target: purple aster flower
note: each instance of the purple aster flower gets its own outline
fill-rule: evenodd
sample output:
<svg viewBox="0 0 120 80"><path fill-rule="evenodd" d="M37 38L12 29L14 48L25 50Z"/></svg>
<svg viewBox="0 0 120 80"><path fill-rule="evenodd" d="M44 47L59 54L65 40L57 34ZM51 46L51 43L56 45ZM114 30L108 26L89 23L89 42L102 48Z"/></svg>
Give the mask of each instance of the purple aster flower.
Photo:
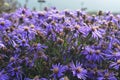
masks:
<svg viewBox="0 0 120 80"><path fill-rule="evenodd" d="M7 71L11 77L14 77L15 79L22 80L22 74L23 76L22 68L23 67L19 66L22 62L22 60L21 60L19 55L17 54L14 55L14 56L10 58L9 62L7 68L6 66Z"/></svg>
<svg viewBox="0 0 120 80"><path fill-rule="evenodd" d="M6 29L11 26L11 22L10 21L3 18L0 18L0 29L2 32L6 30L4 29Z"/></svg>
<svg viewBox="0 0 120 80"><path fill-rule="evenodd" d="M117 70L119 70L120 68L120 60L119 58L116 62L112 62L110 65L110 67L112 67Z"/></svg>
<svg viewBox="0 0 120 80"><path fill-rule="evenodd" d="M46 48L48 47L39 43L33 43L33 45L30 49L32 53L33 51L34 55L34 60L39 59L37 58L42 58L46 60L47 60L47 57L45 53L44 53Z"/></svg>
<svg viewBox="0 0 120 80"><path fill-rule="evenodd" d="M29 25L31 26L19 26L17 30L17 32L23 36L24 36L25 39L32 40L34 39L36 34L37 34L35 28L34 30L35 26L33 25Z"/></svg>
<svg viewBox="0 0 120 80"><path fill-rule="evenodd" d="M112 14L109 12L103 15L101 11L100 11L98 15L90 15L83 12L85 11L59 11L55 9L51 9L43 11L38 12L34 11L30 11L30 10L26 8L27 9L20 9L15 12L14 12L7 14L1 14L0 17L0 73L0 80L53 80L51 79L58 80L69 80L68 77L71 79L76 80L80 79L81 80L116 80L116 78L120 79L120 73L119 75L120 65L120 29L120 15L117 16ZM67 64L67 68L65 65L57 64L53 65L55 61L59 61L65 64ZM50 71L46 70L50 69L50 65L52 65L51 72L52 75L49 76ZM54 53L58 52L60 56L55 56ZM45 66L45 71L40 69L44 66ZM112 69L111 71L105 70L107 68ZM71 63L68 62L72 60L75 61ZM77 62L73 63L78 60L82 63ZM43 78L41 77L46 77L49 79ZM46 71L48 71L44 74L41 74L45 72ZM41 64L37 64L38 61ZM116 73L112 73L112 72L112 71ZM40 75L39 76L35 76L36 75Z"/></svg>
<svg viewBox="0 0 120 80"><path fill-rule="evenodd" d="M93 53L94 61L100 63L104 60L104 53L101 52L101 50L95 50L94 55Z"/></svg>
<svg viewBox="0 0 120 80"><path fill-rule="evenodd" d="M81 53L84 54L86 59L89 61L91 61L101 63L104 59L104 54L100 48L91 46L86 46L85 50Z"/></svg>
<svg viewBox="0 0 120 80"><path fill-rule="evenodd" d="M23 68L20 66L17 67L16 65L16 67L10 66L8 68L8 71L7 71L11 77L13 77L18 80L22 80L22 77L23 73L21 69Z"/></svg>
<svg viewBox="0 0 120 80"><path fill-rule="evenodd" d="M13 55L15 56L10 57L8 66L10 66L16 64L21 64L22 62L22 60L18 57L21 55L17 54Z"/></svg>
<svg viewBox="0 0 120 80"><path fill-rule="evenodd" d="M74 27L76 31L77 29L79 33L82 33L83 37L87 37L88 33L89 35L90 27L86 25L80 26L81 25L77 25Z"/></svg>
<svg viewBox="0 0 120 80"><path fill-rule="evenodd" d="M108 60L117 61L119 58L120 60L120 52L112 52L111 54L107 54L106 57Z"/></svg>
<svg viewBox="0 0 120 80"><path fill-rule="evenodd" d="M90 61L85 61L83 62L85 67L90 68L96 68L97 66L98 65L94 63L96 62Z"/></svg>
<svg viewBox="0 0 120 80"><path fill-rule="evenodd" d="M86 71L83 67L82 69L82 64L81 64L77 62L76 63L75 65L73 62L72 62L70 66L71 66L71 70L73 74L73 76L77 76L77 78L81 79L86 80L87 74L87 69Z"/></svg>
<svg viewBox="0 0 120 80"><path fill-rule="evenodd" d="M109 42L108 47L109 49L118 48L119 49L120 42L116 37L115 35L112 35L112 38L111 36L107 36L110 41Z"/></svg>
<svg viewBox="0 0 120 80"><path fill-rule="evenodd" d="M31 46L28 44L28 40L24 39L19 39L18 42L20 47L24 50L25 48L29 48Z"/></svg>
<svg viewBox="0 0 120 80"><path fill-rule="evenodd" d="M9 76L6 74L5 73L3 69L1 72L0 70L0 80L9 80Z"/></svg>
<svg viewBox="0 0 120 80"><path fill-rule="evenodd" d="M13 39L12 41L12 45L15 50L16 54L17 53L20 51L19 46Z"/></svg>
<svg viewBox="0 0 120 80"><path fill-rule="evenodd" d="M32 68L34 65L34 61L30 59L28 58L30 57L25 57L24 61L26 65L28 68Z"/></svg>
<svg viewBox="0 0 120 80"><path fill-rule="evenodd" d="M98 21L97 17L95 16L97 15L92 15L89 19L93 25L96 21Z"/></svg>
<svg viewBox="0 0 120 80"><path fill-rule="evenodd" d="M43 50L47 48L48 47L39 43L33 43L33 47L32 45L31 50L39 52L37 51L45 51Z"/></svg>
<svg viewBox="0 0 120 80"><path fill-rule="evenodd" d="M91 27L91 31L92 35L93 38L99 40L97 39L102 38L102 35L106 32L104 30L99 28L98 26L93 26L95 27Z"/></svg>
<svg viewBox="0 0 120 80"><path fill-rule="evenodd" d="M53 71L53 74L50 76L53 76L55 80L56 79L59 78L63 76L65 71L66 71L66 66L60 65L60 63L59 63L55 65L52 65L52 67L51 71Z"/></svg>
<svg viewBox="0 0 120 80"><path fill-rule="evenodd" d="M84 51L81 53L86 56L84 57L89 61L94 61L94 52L96 51L89 46L86 46Z"/></svg>
<svg viewBox="0 0 120 80"><path fill-rule="evenodd" d="M99 71L98 68L94 67L96 68L89 68L88 66L87 71L87 75L90 80L97 80L98 77L100 73L100 69Z"/></svg>
<svg viewBox="0 0 120 80"><path fill-rule="evenodd" d="M114 73L107 70L105 70L105 71L101 73L97 80L117 80L117 78L116 78Z"/></svg>

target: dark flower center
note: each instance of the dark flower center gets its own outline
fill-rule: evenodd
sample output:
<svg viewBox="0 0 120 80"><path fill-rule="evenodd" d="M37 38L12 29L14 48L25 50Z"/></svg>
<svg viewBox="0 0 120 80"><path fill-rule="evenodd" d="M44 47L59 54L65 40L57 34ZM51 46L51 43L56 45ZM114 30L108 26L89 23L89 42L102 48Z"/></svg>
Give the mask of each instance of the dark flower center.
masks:
<svg viewBox="0 0 120 80"><path fill-rule="evenodd" d="M4 39L5 42L8 42L9 40L8 36L5 36Z"/></svg>
<svg viewBox="0 0 120 80"><path fill-rule="evenodd" d="M39 44L35 43L34 42L33 47L37 47L38 45Z"/></svg>
<svg viewBox="0 0 120 80"><path fill-rule="evenodd" d="M100 11L98 13L99 16L103 15L103 13L104 12Z"/></svg>
<svg viewBox="0 0 120 80"><path fill-rule="evenodd" d="M10 62L12 62L16 60L14 59L16 58L12 57L10 58Z"/></svg>
<svg viewBox="0 0 120 80"><path fill-rule="evenodd" d="M16 43L15 48L18 48L20 46L17 44Z"/></svg>
<svg viewBox="0 0 120 80"><path fill-rule="evenodd" d="M100 50L96 50L96 54L99 54L101 51Z"/></svg>
<svg viewBox="0 0 120 80"><path fill-rule="evenodd" d="M77 30L81 27L78 25L77 25L75 26L75 30Z"/></svg>
<svg viewBox="0 0 120 80"><path fill-rule="evenodd" d="M118 46L118 44L117 43L113 43L113 45L116 49Z"/></svg>
<svg viewBox="0 0 120 80"><path fill-rule="evenodd" d="M28 31L29 29L30 28L26 27L25 26L24 31Z"/></svg>
<svg viewBox="0 0 120 80"><path fill-rule="evenodd" d="M39 52L38 55L40 57L42 57L44 55L43 52Z"/></svg>
<svg viewBox="0 0 120 80"><path fill-rule="evenodd" d="M77 67L76 72L80 73L82 70L82 68L81 67Z"/></svg>
<svg viewBox="0 0 120 80"><path fill-rule="evenodd" d="M90 50L89 54L92 55L93 53L94 52Z"/></svg>
<svg viewBox="0 0 120 80"><path fill-rule="evenodd" d="M32 24L29 26L32 28L36 27Z"/></svg>
<svg viewBox="0 0 120 80"><path fill-rule="evenodd" d="M39 31L37 31L37 35L42 39L46 39L45 38L44 34Z"/></svg>
<svg viewBox="0 0 120 80"><path fill-rule="evenodd" d="M60 38L58 38L57 43L60 44L64 43L64 40Z"/></svg>
<svg viewBox="0 0 120 80"><path fill-rule="evenodd" d="M54 68L53 71L53 73L57 74L59 71L59 69L58 68Z"/></svg>
<svg viewBox="0 0 120 80"><path fill-rule="evenodd" d="M109 77L109 73L106 73L104 76L105 80L106 79Z"/></svg>
<svg viewBox="0 0 120 80"><path fill-rule="evenodd" d="M1 23L0 21L0 25L4 26L5 24L5 22L3 20Z"/></svg>
<svg viewBox="0 0 120 80"><path fill-rule="evenodd" d="M39 76L35 76L34 79L35 80L39 80Z"/></svg>
<svg viewBox="0 0 120 80"><path fill-rule="evenodd" d="M66 76L65 75L64 80L68 80L70 79Z"/></svg>
<svg viewBox="0 0 120 80"><path fill-rule="evenodd" d="M120 64L120 60L117 60L117 64Z"/></svg>
<svg viewBox="0 0 120 80"><path fill-rule="evenodd" d="M14 71L18 72L18 68L16 67L15 69L14 67Z"/></svg>
<svg viewBox="0 0 120 80"><path fill-rule="evenodd" d="M92 31L98 30L99 28L99 26L94 26L96 27L92 27Z"/></svg>
<svg viewBox="0 0 120 80"><path fill-rule="evenodd" d="M54 25L57 23L54 21L52 21L51 24Z"/></svg>
<svg viewBox="0 0 120 80"><path fill-rule="evenodd" d="M71 30L71 28L64 27L66 28L63 29L66 34L70 32Z"/></svg>
<svg viewBox="0 0 120 80"><path fill-rule="evenodd" d="M105 44L103 44L101 45L103 49L106 49L107 47L107 45Z"/></svg>
<svg viewBox="0 0 120 80"><path fill-rule="evenodd" d="M99 70L96 68L94 68L94 71L97 72Z"/></svg>
<svg viewBox="0 0 120 80"><path fill-rule="evenodd" d="M0 60L4 59L2 58L4 57L0 56Z"/></svg>
<svg viewBox="0 0 120 80"><path fill-rule="evenodd" d="M116 55L117 53L118 52L113 52L113 55Z"/></svg>
<svg viewBox="0 0 120 80"><path fill-rule="evenodd" d="M109 27L113 26L113 22L110 21L108 24Z"/></svg>
<svg viewBox="0 0 120 80"><path fill-rule="evenodd" d="M26 41L24 40L22 40L22 42L24 45Z"/></svg>
<svg viewBox="0 0 120 80"><path fill-rule="evenodd" d="M96 29L97 28L92 28L92 31L95 31Z"/></svg>

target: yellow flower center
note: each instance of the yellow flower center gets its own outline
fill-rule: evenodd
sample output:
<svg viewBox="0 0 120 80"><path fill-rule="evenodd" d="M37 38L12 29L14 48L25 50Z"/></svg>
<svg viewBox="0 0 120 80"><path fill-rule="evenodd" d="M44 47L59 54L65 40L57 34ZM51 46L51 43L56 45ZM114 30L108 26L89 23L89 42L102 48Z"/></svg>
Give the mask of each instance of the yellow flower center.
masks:
<svg viewBox="0 0 120 80"><path fill-rule="evenodd" d="M29 26L32 28L36 27L32 24Z"/></svg>
<svg viewBox="0 0 120 80"><path fill-rule="evenodd" d="M103 76L107 79L109 77L109 73L107 73Z"/></svg>
<svg viewBox="0 0 120 80"><path fill-rule="evenodd" d="M66 76L65 75L64 80L68 80L70 79Z"/></svg>
<svg viewBox="0 0 120 80"><path fill-rule="evenodd" d="M77 67L76 71L79 73L83 70L82 69L81 67Z"/></svg>
<svg viewBox="0 0 120 80"><path fill-rule="evenodd" d="M93 53L93 51L91 49L89 53L92 55Z"/></svg>
<svg viewBox="0 0 120 80"><path fill-rule="evenodd" d="M10 62L12 62L16 59L13 57L12 57L10 58Z"/></svg>
<svg viewBox="0 0 120 80"><path fill-rule="evenodd" d="M58 68L54 68L53 71L53 73L57 74L59 70Z"/></svg>
<svg viewBox="0 0 120 80"><path fill-rule="evenodd" d="M30 29L28 27L24 27L24 31L28 31Z"/></svg>
<svg viewBox="0 0 120 80"><path fill-rule="evenodd" d="M4 26L5 22L3 20L1 23L0 21L0 25Z"/></svg>
<svg viewBox="0 0 120 80"><path fill-rule="evenodd" d="M120 60L117 60L117 64L120 64Z"/></svg>
<svg viewBox="0 0 120 80"><path fill-rule="evenodd" d="M99 54L101 51L100 50L96 50L96 54Z"/></svg>
<svg viewBox="0 0 120 80"><path fill-rule="evenodd" d="M13 71L16 71L17 73L18 69L17 67L13 69L15 70Z"/></svg>
<svg viewBox="0 0 120 80"><path fill-rule="evenodd" d="M26 41L24 40L22 40L23 45Z"/></svg>
<svg viewBox="0 0 120 80"><path fill-rule="evenodd" d="M76 25L75 28L77 30L81 27L78 25Z"/></svg>

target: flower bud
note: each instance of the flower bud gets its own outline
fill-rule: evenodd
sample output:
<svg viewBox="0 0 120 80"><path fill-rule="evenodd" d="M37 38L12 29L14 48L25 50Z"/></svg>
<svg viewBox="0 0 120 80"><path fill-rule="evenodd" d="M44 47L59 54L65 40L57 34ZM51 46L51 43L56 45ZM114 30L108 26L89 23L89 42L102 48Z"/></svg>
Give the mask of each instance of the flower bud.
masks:
<svg viewBox="0 0 120 80"><path fill-rule="evenodd" d="M101 9L98 13L99 16L103 15L103 11L102 13Z"/></svg>
<svg viewBox="0 0 120 80"><path fill-rule="evenodd" d="M61 45L62 44L64 43L64 40L60 38L58 38L57 41L57 43Z"/></svg>

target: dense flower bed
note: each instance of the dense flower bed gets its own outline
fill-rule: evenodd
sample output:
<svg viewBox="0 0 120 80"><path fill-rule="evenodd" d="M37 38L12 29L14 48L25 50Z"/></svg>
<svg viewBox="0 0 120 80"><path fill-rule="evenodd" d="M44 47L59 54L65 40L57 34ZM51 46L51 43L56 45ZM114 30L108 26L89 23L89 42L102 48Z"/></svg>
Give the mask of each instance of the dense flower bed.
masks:
<svg viewBox="0 0 120 80"><path fill-rule="evenodd" d="M109 12L104 13L101 11L96 15L90 15L84 12L79 10L75 11L70 11L66 10L62 11L59 11L55 9L45 9L45 11L31 11L27 9L20 9L15 12L8 14L3 14L1 18L0 19L0 80L33 80L31 79L38 80L120 80L120 15L114 15Z"/></svg>

